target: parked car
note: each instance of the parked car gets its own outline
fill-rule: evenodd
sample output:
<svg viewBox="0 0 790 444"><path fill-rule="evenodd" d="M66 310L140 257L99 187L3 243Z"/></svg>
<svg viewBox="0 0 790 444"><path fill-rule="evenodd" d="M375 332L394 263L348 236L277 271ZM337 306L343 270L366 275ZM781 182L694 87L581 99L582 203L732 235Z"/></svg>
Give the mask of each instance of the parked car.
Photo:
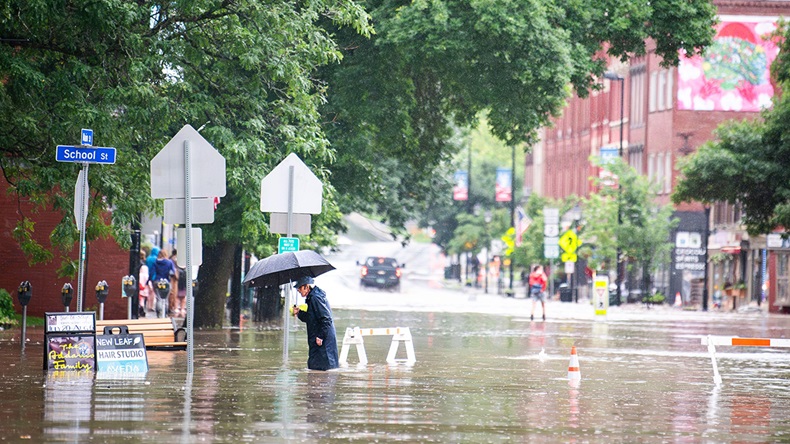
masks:
<svg viewBox="0 0 790 444"><path fill-rule="evenodd" d="M357 265L361 265L360 276L360 287L369 287L387 288L396 291L400 291L400 281L402 274L402 269L406 267L404 263L399 265L396 259L388 257L368 257L362 265L357 261Z"/></svg>

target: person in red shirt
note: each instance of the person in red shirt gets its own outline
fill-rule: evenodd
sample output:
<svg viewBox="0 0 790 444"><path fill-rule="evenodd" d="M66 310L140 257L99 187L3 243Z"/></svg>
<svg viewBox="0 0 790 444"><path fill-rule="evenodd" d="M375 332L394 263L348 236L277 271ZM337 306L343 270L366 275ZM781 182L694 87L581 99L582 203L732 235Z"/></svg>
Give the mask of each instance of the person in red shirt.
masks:
<svg viewBox="0 0 790 444"><path fill-rule="evenodd" d="M545 322L546 317L545 310L545 294L547 282L547 277L541 265L535 265L532 270L529 276L529 289L532 300L532 307L530 319L534 321L534 316L536 304L537 301L540 301L543 315L542 317Z"/></svg>

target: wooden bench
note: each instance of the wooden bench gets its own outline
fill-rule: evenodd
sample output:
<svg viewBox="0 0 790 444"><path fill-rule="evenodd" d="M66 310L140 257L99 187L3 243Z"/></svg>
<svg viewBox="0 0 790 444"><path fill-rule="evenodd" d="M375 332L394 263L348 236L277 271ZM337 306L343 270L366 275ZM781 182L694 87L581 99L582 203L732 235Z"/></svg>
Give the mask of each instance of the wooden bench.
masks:
<svg viewBox="0 0 790 444"><path fill-rule="evenodd" d="M184 350L187 346L185 330L181 327L177 326L173 318L142 318L140 319L100 320L96 320L96 332L98 336L104 334L104 327L123 326L128 326L128 333L142 333L144 338L146 349Z"/></svg>

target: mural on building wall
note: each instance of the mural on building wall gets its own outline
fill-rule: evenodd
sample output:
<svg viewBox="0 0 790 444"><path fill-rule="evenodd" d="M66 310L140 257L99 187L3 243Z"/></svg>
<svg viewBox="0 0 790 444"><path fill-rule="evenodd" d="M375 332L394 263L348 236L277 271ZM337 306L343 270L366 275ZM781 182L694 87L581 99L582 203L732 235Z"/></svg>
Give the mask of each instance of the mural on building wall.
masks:
<svg viewBox="0 0 790 444"><path fill-rule="evenodd" d="M762 17L742 17L736 20L722 15L714 42L703 57L681 58L679 66L677 108L681 110L706 111L728 111L757 112L771 105L774 88L770 80L770 65L777 56L778 48L770 39L770 35L776 28L775 19Z"/></svg>

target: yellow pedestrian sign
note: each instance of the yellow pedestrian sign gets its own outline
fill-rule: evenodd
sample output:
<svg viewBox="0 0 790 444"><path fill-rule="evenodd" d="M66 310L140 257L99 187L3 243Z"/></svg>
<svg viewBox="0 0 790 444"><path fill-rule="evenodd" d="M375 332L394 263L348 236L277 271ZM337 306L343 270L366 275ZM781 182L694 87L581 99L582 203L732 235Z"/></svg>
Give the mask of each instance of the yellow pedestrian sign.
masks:
<svg viewBox="0 0 790 444"><path fill-rule="evenodd" d="M593 286L593 303L595 311L595 315L606 315L609 304L608 292L609 282L608 277L604 276L596 276Z"/></svg>
<svg viewBox="0 0 790 444"><path fill-rule="evenodd" d="M558 243L561 248L567 253L575 253L578 248L581 244L576 233L572 230L568 230L560 237Z"/></svg>

